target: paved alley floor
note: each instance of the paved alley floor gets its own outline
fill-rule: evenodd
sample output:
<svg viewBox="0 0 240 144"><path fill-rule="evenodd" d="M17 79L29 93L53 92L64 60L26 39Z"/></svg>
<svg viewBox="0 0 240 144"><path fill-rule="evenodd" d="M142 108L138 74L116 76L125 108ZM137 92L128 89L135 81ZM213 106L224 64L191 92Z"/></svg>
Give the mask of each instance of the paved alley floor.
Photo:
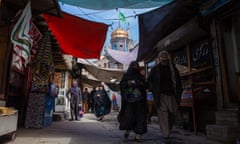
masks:
<svg viewBox="0 0 240 144"><path fill-rule="evenodd" d="M92 114L85 114L83 118L79 121L71 121L65 120L63 121L53 122L51 126L41 129L23 129L25 128L18 129L16 138L13 142L8 140L4 137L0 137L0 143L7 144L124 144L123 137L123 131L119 131L118 128L119 125L116 119L117 113L112 113L107 115L104 120L100 122L96 120L95 116ZM158 124L154 123L148 125L148 131L143 137L143 144L220 144L220 143L213 141L207 139L206 136L200 133L196 136L191 132L186 131L179 129L174 129L170 139L165 142L163 142L160 130ZM132 133L129 138L129 141L125 144L132 144L139 143L134 141L134 134Z"/></svg>

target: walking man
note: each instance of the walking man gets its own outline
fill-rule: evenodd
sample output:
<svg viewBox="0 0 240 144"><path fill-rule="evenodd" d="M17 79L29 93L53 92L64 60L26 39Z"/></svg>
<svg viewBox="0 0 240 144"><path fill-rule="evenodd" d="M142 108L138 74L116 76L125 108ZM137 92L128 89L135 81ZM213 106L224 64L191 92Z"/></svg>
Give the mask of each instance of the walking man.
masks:
<svg viewBox="0 0 240 144"><path fill-rule="evenodd" d="M79 120L79 104L81 103L82 97L80 88L78 86L77 80L73 80L72 85L73 86L68 89L70 90L68 90L66 95L68 99L68 101L70 101L71 118L70 120L74 120L74 116L75 118L75 120ZM69 95L70 93L70 97Z"/></svg>
<svg viewBox="0 0 240 144"><path fill-rule="evenodd" d="M149 86L151 90L153 93L154 99L154 103L155 103L159 121L160 127L161 128L164 139L168 139L170 135L170 132L172 128L174 120L174 116L176 113L179 104L180 104L182 89L181 81L180 77L179 72L175 66L170 60L169 52L165 51L161 51L158 56L159 60L159 63L152 68L149 75L148 80Z"/></svg>

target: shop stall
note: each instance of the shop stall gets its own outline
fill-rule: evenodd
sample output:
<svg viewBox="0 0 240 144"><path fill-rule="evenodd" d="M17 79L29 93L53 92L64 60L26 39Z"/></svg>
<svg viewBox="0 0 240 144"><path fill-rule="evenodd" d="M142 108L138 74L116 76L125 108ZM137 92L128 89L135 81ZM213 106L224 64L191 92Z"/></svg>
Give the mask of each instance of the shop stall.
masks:
<svg viewBox="0 0 240 144"><path fill-rule="evenodd" d="M15 139L16 135L17 128L18 116L18 111L12 108L4 107L0 107L0 124L1 122L0 129L0 136L6 135L10 135L9 136L12 140Z"/></svg>
<svg viewBox="0 0 240 144"><path fill-rule="evenodd" d="M213 64L213 58L212 54L211 41L208 39L201 39L187 45L186 47L173 51L173 60L180 72L184 89L183 90L180 107L181 109L186 108L191 108L190 113L193 125L193 129L196 134L199 125L200 110L204 110L206 111L211 110L216 108L216 104L217 100L216 99L215 80Z"/></svg>

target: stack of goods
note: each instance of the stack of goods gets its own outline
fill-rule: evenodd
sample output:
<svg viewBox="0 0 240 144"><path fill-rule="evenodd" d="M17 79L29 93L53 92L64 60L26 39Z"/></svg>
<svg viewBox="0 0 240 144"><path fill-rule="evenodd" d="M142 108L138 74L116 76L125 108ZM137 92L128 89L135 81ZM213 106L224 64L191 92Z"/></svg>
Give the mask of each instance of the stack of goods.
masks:
<svg viewBox="0 0 240 144"><path fill-rule="evenodd" d="M0 107L0 116L12 115L16 113L18 111L12 108L4 107Z"/></svg>

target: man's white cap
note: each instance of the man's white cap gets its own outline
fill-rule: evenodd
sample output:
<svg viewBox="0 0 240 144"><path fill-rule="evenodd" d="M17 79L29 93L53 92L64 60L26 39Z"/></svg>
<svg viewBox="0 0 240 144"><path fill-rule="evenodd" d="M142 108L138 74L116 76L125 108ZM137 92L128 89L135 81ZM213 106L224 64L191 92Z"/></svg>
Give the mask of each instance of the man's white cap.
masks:
<svg viewBox="0 0 240 144"><path fill-rule="evenodd" d="M163 55L169 55L169 53L165 50L159 52L158 57L159 57Z"/></svg>

